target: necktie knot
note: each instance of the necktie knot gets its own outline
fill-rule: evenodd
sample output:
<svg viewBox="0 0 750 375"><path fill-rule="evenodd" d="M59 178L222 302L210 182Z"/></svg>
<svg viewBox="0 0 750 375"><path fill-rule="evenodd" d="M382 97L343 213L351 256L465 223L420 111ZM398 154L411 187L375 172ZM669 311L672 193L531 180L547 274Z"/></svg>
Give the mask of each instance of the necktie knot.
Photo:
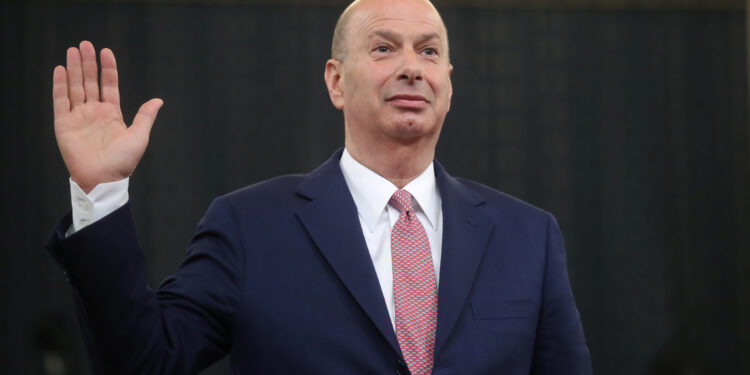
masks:
<svg viewBox="0 0 750 375"><path fill-rule="evenodd" d="M402 189L398 189L392 196L389 201L389 205L390 204L399 211L400 214L406 213L413 212L412 202L412 198L411 194L407 191Z"/></svg>

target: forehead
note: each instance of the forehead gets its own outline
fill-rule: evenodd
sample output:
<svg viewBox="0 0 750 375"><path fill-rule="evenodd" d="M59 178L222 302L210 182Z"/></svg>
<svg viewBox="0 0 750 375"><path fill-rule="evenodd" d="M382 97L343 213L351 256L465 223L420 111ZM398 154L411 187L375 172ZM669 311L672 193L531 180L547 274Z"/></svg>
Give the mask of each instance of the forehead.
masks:
<svg viewBox="0 0 750 375"><path fill-rule="evenodd" d="M367 38L384 29L388 31L404 34L416 33L421 35L428 33L437 34L441 39L445 39L445 28L440 17L433 7L425 1L401 0L377 0L373 1L362 1L351 15L348 33L356 38Z"/></svg>

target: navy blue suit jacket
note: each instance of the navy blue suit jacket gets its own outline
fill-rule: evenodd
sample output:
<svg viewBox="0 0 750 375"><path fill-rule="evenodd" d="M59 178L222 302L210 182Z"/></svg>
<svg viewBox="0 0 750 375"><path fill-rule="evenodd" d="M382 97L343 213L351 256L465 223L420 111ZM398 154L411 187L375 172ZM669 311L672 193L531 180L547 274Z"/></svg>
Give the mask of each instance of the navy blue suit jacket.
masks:
<svg viewBox="0 0 750 375"><path fill-rule="evenodd" d="M132 222L129 204L67 238L63 236L71 221L70 214L60 222L47 247L66 271L72 285L85 340L95 372L105 374L194 374L229 353L234 374L373 374L404 373L403 360L362 232L354 203L339 166L340 151L311 174L278 177L215 199L199 224L182 265L154 292L146 284L144 260ZM443 204L444 230L440 276L434 374L591 374L590 359L578 313L568 281L563 243L557 224L550 214L482 185L450 177L436 161L436 177Z"/></svg>

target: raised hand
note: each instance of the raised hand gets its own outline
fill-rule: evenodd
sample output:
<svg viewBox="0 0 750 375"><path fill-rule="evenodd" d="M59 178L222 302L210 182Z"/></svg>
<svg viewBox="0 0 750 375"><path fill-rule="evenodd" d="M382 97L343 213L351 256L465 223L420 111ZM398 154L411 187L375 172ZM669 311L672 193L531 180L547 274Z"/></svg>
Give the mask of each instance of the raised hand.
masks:
<svg viewBox="0 0 750 375"><path fill-rule="evenodd" d="M54 127L57 142L64 161L72 179L87 193L100 183L114 181L130 176L140 160L147 146L150 132L157 114L164 102L160 99L152 99L141 106L130 127L126 126L121 113L117 69L114 54L110 49L105 48L100 51L101 71L101 89L97 78L98 70L94 46L89 41L82 41L79 48L72 47L67 50L67 67L56 66L54 70L53 85Z"/></svg>

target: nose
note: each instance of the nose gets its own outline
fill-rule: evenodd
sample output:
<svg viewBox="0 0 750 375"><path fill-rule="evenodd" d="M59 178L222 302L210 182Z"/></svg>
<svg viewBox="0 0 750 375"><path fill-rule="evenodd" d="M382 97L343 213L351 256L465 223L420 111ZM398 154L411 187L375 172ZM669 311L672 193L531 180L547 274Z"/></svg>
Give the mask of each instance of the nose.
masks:
<svg viewBox="0 0 750 375"><path fill-rule="evenodd" d="M404 54L403 63L398 76L398 80L407 82L408 84L412 84L416 81L420 81L424 79L423 78L422 69L416 52L412 50L413 51L406 51Z"/></svg>

